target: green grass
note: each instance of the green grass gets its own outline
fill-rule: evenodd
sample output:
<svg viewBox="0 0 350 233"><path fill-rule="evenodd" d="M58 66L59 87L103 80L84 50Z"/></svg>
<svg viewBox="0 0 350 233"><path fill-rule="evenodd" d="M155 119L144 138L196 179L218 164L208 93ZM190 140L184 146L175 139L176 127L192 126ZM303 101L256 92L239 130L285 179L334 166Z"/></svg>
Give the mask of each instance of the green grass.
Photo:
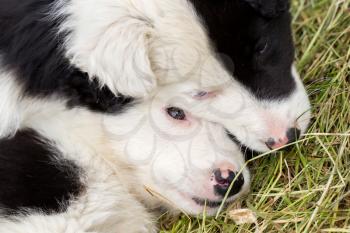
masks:
<svg viewBox="0 0 350 233"><path fill-rule="evenodd" d="M293 0L293 25L297 50L297 64L305 83L312 102L313 122L307 134L296 145L291 152L278 152L274 154L264 155L248 162L253 176L251 193L243 199L236 202L231 208L248 208L256 213L259 225L249 224L238 226L227 216L227 211L222 212L217 218L190 218L186 216L172 217L166 216L161 219L162 233L189 232L194 233L239 232L245 233L252 232L350 232L350 0Z"/></svg>

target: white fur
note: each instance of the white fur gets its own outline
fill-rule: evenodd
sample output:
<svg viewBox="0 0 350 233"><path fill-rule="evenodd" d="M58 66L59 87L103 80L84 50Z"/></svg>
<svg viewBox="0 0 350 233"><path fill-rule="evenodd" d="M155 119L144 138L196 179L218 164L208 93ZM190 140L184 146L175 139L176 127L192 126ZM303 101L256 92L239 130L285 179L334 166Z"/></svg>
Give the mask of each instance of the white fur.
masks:
<svg viewBox="0 0 350 233"><path fill-rule="evenodd" d="M270 149L264 143L271 137L278 138L284 136L289 128L295 127L300 129L302 134L306 132L310 119L310 105L307 94L303 86L295 67L292 67L292 74L296 83L296 88L289 97L281 100L269 101L262 101L257 99L245 88L240 84L233 80L218 86L204 87L191 80L184 81L178 84L168 85L167 92L160 92L158 97L171 104L176 105L191 112L198 117L214 122L220 123L242 143L257 151L266 151ZM194 98L193 93L199 92L195 90L203 90L214 93L211 97L200 99Z"/></svg>
<svg viewBox="0 0 350 233"><path fill-rule="evenodd" d="M58 33L70 31L66 42L63 46L71 63L84 71L88 72L91 78L96 77L102 85L107 85L114 93L146 98L154 93L158 87L180 82L187 87L177 91L181 94L186 90L187 94L207 90L214 90L217 94L208 101L200 101L202 106L209 102L207 106L200 111L200 117L222 124L246 146L259 151L267 151L266 140L272 137L276 138L283 137L288 128L298 126L304 133L306 129L310 118L308 97L296 71L292 71L294 77L297 84L297 88L292 95L281 101L259 101L243 86L233 79L219 61L215 52L211 49L208 38L199 18L190 4L185 0L124 0L119 1L103 0L98 1L88 0L60 0L53 5L49 16L64 19ZM16 131L21 120L20 107L17 106L21 91L18 85L14 84L12 72L1 71L0 76L0 89L3 97L0 101L0 105L4 110L1 116L0 136L10 134ZM197 106L198 102L191 99L190 102ZM306 112L302 118L297 117Z"/></svg>
<svg viewBox="0 0 350 233"><path fill-rule="evenodd" d="M286 133L289 128L296 128L300 129L302 134L305 133L309 123L311 114L311 109L307 94L297 73L294 66L291 71L296 83L296 88L291 95L281 100L262 101L255 98L245 89L232 86L226 88L218 98L211 103L207 112L211 112L207 119L222 123L231 133L235 135L240 142L254 150L263 152L270 149L264 143L271 137L276 139L285 137ZM230 99L233 101L226 101Z"/></svg>
<svg viewBox="0 0 350 233"><path fill-rule="evenodd" d="M0 109L0 138L10 136L14 134L18 128L20 124L21 120L20 106L21 96L22 91L18 83L15 82L13 74L8 72L3 71L0 67Z"/></svg>
<svg viewBox="0 0 350 233"><path fill-rule="evenodd" d="M26 128L33 128L45 137L51 140L65 158L75 161L85 172L82 180L87 189L77 200L71 204L66 212L51 216L46 216L42 214L34 214L27 217L18 217L17 221L0 219L0 226L1 232L21 232L25 229L27 233L62 232L97 232L101 233L128 232L155 232L156 226L154 219L148 210L162 206L168 208L171 212L181 210L190 214L201 214L205 208L196 204L191 198L196 197L217 201L222 199L215 195L210 179L212 172L223 164L231 167L237 172L242 171L245 179L245 183L241 191L227 200L229 202L246 193L249 187L249 174L244 165L244 159L237 147L227 136L223 127L193 116L188 111L188 122L179 122L169 117L164 109L169 104L156 97L162 95L157 95L116 116L95 114L80 108L66 110L64 101L54 100L43 100L28 99L23 102L27 107L22 109L23 119L21 127ZM218 208L207 208L207 214L214 214Z"/></svg>
<svg viewBox="0 0 350 233"><path fill-rule="evenodd" d="M44 214L32 214L26 217L22 216L10 220L0 219L0 233L35 233L45 233L49 232L58 233L84 233L91 232L106 233L129 232L137 233L142 232L156 232L156 227L153 218L145 208L129 191L128 186L132 184L132 174L123 173L123 177L116 171L128 170L126 165L113 154L105 136L102 124L102 117L77 108L70 111L65 110L64 102L31 100L26 103L33 107L27 108L24 112L23 128L31 127L55 143L53 144L63 154L65 158L73 160L84 170L84 174L81 178L86 187L84 194L71 204L66 212L59 214L48 216ZM124 178L130 181L130 184L122 182Z"/></svg>
<svg viewBox="0 0 350 233"><path fill-rule="evenodd" d="M121 93L133 96L142 96L155 88L156 84L156 80L152 71L148 55L149 51L148 45L153 33L153 29L149 20L146 15L140 13L131 1L115 1L105 0L97 1L89 0L85 1L77 0L73 0L67 2L59 12L69 16L67 21L62 24L61 31L72 31L71 35L68 39L66 46L67 56L74 65L89 73L90 77L97 77L102 85L107 85L110 89L116 93Z"/></svg>
<svg viewBox="0 0 350 233"><path fill-rule="evenodd" d="M74 65L89 73L90 77L96 77L102 85L106 85L115 93L120 93L133 96L145 96L155 89L157 83L163 84L190 78L198 78L199 73L203 72L203 66L207 71L207 79L217 81L211 77L219 75L213 71L223 70L220 64L213 57L214 55L210 48L206 34L197 16L189 3L184 0L150 0L146 2L142 0L124 1L115 1L105 0L97 1L89 0L85 1L73 0L63 4L55 4L56 17L68 15L67 19L63 22L60 31L71 31L65 46L67 56Z"/></svg>
<svg viewBox="0 0 350 233"><path fill-rule="evenodd" d="M264 143L270 138L284 138L288 129L297 126L305 133L309 120L309 113L305 114L302 119L297 120L300 115L309 111L309 102L304 88L296 71L292 72L298 87L291 96L283 100L271 101L259 101L243 86L233 79L219 61L215 53L210 46L209 40L199 18L189 2L185 0L149 0L146 4L143 0L119 1L102 0L97 2L92 0L85 1L74 0L67 4L63 4L58 15L69 15L61 27L61 31L72 31L65 46L69 58L71 62L89 73L91 77L97 77L101 84L105 84L115 93L145 97L155 90L157 86L162 86L180 82L194 88L188 92L207 90L215 90L220 93L216 101L211 102L213 107L209 108L214 111L208 119L222 124L244 144L255 150L262 151L270 150Z"/></svg>
<svg viewBox="0 0 350 233"><path fill-rule="evenodd" d="M276 118L275 124L286 129L294 125L298 116L310 109L306 93L295 71L293 72L298 88L290 97L280 102L263 102L256 99L225 70L210 47L208 38L195 12L186 0L129 0L113 1L74 0L70 1L62 0L54 5L50 14L56 17L68 16L61 26L60 32L72 31L64 46L67 56L73 64L97 78L101 85L106 85L114 92L143 98L141 104L118 116L103 116L80 109L66 110L65 101L54 96L46 101L21 97L22 91L12 72L3 70L0 74L0 121L0 137L13 134L21 127L31 127L53 141L64 156L77 162L86 172L84 180L88 190L64 213L52 216L36 215L18 218L18 222L0 220L0 232L26 232L31 233L60 232L152 232L156 228L145 206L152 209L165 205L172 210L179 209L192 214L202 213L203 209L192 201L192 197L214 199L212 188L208 182L211 171L224 163L232 165L236 171L243 169L245 184L241 192L228 200L233 200L246 192L249 187L249 174L244 166L243 156L225 133L226 128L246 145L261 151L267 150L264 141L271 136L271 119ZM189 120L184 123L174 122L165 115L164 108L169 105L184 108L187 112ZM309 117L308 113L296 123L304 133ZM198 99L195 94L203 90L214 93L209 98ZM208 208L208 213L212 214L217 210Z"/></svg>
<svg viewBox="0 0 350 233"><path fill-rule="evenodd" d="M46 233L50 232L55 233L116 233L120 232L143 233L156 232L156 226L154 218L146 210L122 185L119 178L107 167L102 163L97 164L95 159L95 167L98 167L95 173L90 173L86 181L88 188L85 194L79 198L77 202L72 204L67 211L61 214L52 215L48 216L44 214L35 214L24 217L18 217L14 220L0 220L1 233Z"/></svg>

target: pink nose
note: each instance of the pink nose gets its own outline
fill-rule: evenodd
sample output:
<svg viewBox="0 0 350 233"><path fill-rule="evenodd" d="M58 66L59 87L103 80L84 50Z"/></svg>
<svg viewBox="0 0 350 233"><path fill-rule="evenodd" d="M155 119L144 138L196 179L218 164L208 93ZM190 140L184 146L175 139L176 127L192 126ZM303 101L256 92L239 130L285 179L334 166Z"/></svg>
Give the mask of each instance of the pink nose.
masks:
<svg viewBox="0 0 350 233"><path fill-rule="evenodd" d="M299 129L295 128L290 128L286 133L286 135L282 137L277 139L273 138L269 138L265 143L269 149L277 149L282 147L288 144L296 141L300 136L301 132Z"/></svg>

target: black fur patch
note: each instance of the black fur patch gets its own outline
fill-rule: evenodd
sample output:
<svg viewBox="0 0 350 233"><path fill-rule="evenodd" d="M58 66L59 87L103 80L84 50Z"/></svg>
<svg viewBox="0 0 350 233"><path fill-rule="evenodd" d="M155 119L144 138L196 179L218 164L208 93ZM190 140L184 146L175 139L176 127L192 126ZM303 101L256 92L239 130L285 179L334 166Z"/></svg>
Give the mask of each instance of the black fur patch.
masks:
<svg viewBox="0 0 350 233"><path fill-rule="evenodd" d="M99 112L108 113L119 113L123 111L128 107L129 107L135 102L133 98L121 95L116 96L105 86L101 88L96 80L89 82L87 73L78 72L79 75L72 75L71 80L67 80L67 84L60 87L61 94L62 92L68 99L67 103L69 107L82 106L88 107L90 110Z"/></svg>
<svg viewBox="0 0 350 233"><path fill-rule="evenodd" d="M267 3L260 3L262 0L191 0L197 10L202 17L203 23L207 26L209 34L218 52L224 57L223 61L228 69L234 74L235 78L251 90L256 97L260 99L277 99L287 97L294 90L296 85L291 74L291 68L294 58L294 49L291 28L291 17L288 11L289 0L272 0Z"/></svg>
<svg viewBox="0 0 350 233"><path fill-rule="evenodd" d="M289 6L289 1L287 0L268 0L270 1L262 0L244 0L248 3L259 13L263 16L273 18L278 16L284 12L288 10Z"/></svg>
<svg viewBox="0 0 350 233"><path fill-rule="evenodd" d="M73 162L62 158L59 152L44 139L33 130L24 130L17 133L13 138L0 140L0 214L8 216L29 211L38 211L47 213L47 214L60 212L65 210L70 200L78 196L83 191L83 186L80 181L81 171Z"/></svg>
<svg viewBox="0 0 350 233"><path fill-rule="evenodd" d="M63 19L54 19L48 14L50 7L56 0L0 0L0 53L2 57L2 63L8 68L15 71L19 83L24 86L25 92L27 95L43 97L54 94L67 98L70 106L83 106L95 111L107 112L112 113L120 111L125 105L132 103L132 98L123 96L117 98L107 87L101 88L94 82L90 82L87 74L72 66L64 56L62 45L67 34L57 34L57 29Z"/></svg>

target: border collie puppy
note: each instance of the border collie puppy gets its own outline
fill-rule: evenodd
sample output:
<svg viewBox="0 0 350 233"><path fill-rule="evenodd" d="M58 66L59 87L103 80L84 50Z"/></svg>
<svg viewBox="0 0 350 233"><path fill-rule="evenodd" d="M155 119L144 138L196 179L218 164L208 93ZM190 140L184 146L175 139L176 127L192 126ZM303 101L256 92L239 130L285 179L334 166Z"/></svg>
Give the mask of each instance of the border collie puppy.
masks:
<svg viewBox="0 0 350 233"><path fill-rule="evenodd" d="M249 105L250 107L243 106L235 119L235 126L229 127L230 131L243 144L257 151L265 151L269 149L275 149L294 141L306 130L310 117L310 106L308 98L293 63L294 57L294 49L291 28L291 16L289 12L289 0L272 0L268 1L254 0L221 0L217 1L207 0L190 0L201 17L208 31L210 37L218 53L222 55L227 69L231 71L235 79L247 89L254 100L252 101L243 94L244 105Z"/></svg>
<svg viewBox="0 0 350 233"><path fill-rule="evenodd" d="M152 94L158 87L177 82L183 82L185 89L176 91L189 96L191 104L197 107L201 117L221 124L243 144L255 150L264 151L281 146L294 140L306 130L310 116L308 99L304 88L292 64L293 56L293 49L287 0L271 0L267 5L253 0L188 1L184 0L119 1L105 0L98 1L88 0L50 0L46 1L32 0L23 1L15 0L1 0L0 5L0 92L1 121L0 136L13 135L20 126L23 119L21 101L26 98L57 98L67 100L69 107L82 106L94 111L114 113L119 111L118 99L143 98ZM94 94L88 90L98 88L102 91ZM232 64L229 59L235 63L234 75L232 75Z"/></svg>
<svg viewBox="0 0 350 233"><path fill-rule="evenodd" d="M9 187L0 191L0 207L3 217L0 227L3 232L63 232L120 232L148 232L155 228L149 215L142 204L152 208L163 206L178 208L192 214L199 214L206 207L209 214L215 212L232 182L228 203L242 194L248 189L249 175L243 165L243 158L227 132L252 149L263 151L280 146L290 141L290 127L305 131L309 115L304 113L309 107L306 93L295 71L290 93L285 95L273 94L267 99L255 91L280 81L280 74L276 80L268 78L255 87L237 70L235 78L231 73L229 62L217 53L221 44L206 19L206 11L186 0L120 0L46 0L0 0L0 110L0 157L1 187ZM276 61L278 50L260 66L258 57L253 67L258 67L254 72L272 69L269 60ZM261 6L250 1L255 13L260 11ZM217 50L211 46L211 40L216 41ZM289 16L278 20L289 23ZM291 60L288 69L284 75L290 75ZM247 55L231 50L243 58ZM280 88L271 88L272 93Z"/></svg>
<svg viewBox="0 0 350 233"><path fill-rule="evenodd" d="M291 28L291 16L289 12L289 0L220 0L216 1L208 0L190 0L201 17L216 50L223 56L226 67L233 74L235 79L247 89L254 100L245 102L250 108L242 107L242 114L238 114L234 123L237 125L230 130L240 142L258 151L264 151L269 148L275 149L294 141L304 132L309 122L310 114L310 108L308 99L298 74L293 64L294 56L294 49Z"/></svg>
<svg viewBox="0 0 350 233"><path fill-rule="evenodd" d="M169 90L177 87L168 87L160 90L153 97L141 102L128 102L120 105L118 114L107 114L96 113L80 108L67 109L65 103L54 100L25 100L27 106L33 106L23 111L24 120L21 128L13 137L0 140L0 228L1 233L75 233L90 232L109 233L126 232L130 233L155 232L156 228L152 216L146 209L166 208L173 212L180 210L195 215L203 213L214 214L227 193L227 204L247 192L249 185L249 173L244 164L244 158L236 144L228 136L224 127L195 116L171 103L175 95L164 101L164 96L169 96Z"/></svg>

